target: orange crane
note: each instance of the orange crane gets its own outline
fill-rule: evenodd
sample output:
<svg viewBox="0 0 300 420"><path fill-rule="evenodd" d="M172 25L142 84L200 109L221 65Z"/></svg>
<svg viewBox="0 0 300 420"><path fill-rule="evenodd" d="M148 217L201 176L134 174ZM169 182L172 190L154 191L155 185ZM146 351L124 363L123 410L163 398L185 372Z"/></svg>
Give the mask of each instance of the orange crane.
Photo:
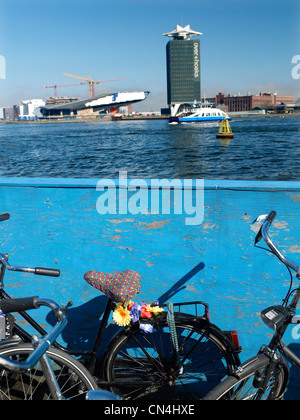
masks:
<svg viewBox="0 0 300 420"><path fill-rule="evenodd" d="M57 88L60 87L68 87L72 86L83 85L87 84L87 82L82 82L78 84L66 84L60 85L54 84L56 85L45 86L45 88L54 88L54 97L58 98L57 93Z"/></svg>
<svg viewBox="0 0 300 420"><path fill-rule="evenodd" d="M81 77L66 73L62 73L64 74L62 75L86 81L85 82L80 84L89 84L89 94L90 98L94 97L95 95L95 84L98 84L103 82L107 82L123 80L125 79L115 79L97 80L99 81L92 80L91 75L91 73L89 73L89 78L85 78Z"/></svg>

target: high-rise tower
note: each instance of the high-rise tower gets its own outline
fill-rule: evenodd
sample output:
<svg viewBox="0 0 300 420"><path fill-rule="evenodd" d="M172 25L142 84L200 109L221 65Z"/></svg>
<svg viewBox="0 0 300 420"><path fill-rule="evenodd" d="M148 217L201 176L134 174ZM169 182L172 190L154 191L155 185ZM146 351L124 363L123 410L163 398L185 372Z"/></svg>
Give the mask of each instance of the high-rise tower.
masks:
<svg viewBox="0 0 300 420"><path fill-rule="evenodd" d="M200 36L202 33L191 30L190 25L183 27L177 25L176 29L171 32L162 35L173 38L173 40L169 41L166 48L167 52L167 81L168 103L170 107L172 116L174 116L182 103L201 102L200 63L200 40L191 40L191 37Z"/></svg>

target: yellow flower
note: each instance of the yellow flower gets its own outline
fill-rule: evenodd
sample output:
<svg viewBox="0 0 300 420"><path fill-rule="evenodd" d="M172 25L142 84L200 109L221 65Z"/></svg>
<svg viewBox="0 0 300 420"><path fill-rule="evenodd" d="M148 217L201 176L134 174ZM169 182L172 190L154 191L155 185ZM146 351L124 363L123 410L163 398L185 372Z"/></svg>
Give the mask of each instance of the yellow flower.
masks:
<svg viewBox="0 0 300 420"><path fill-rule="evenodd" d="M118 326L124 327L130 324L131 320L130 311L129 313L128 309L123 307L122 304L118 304L117 307L113 313L113 319Z"/></svg>
<svg viewBox="0 0 300 420"><path fill-rule="evenodd" d="M158 315L159 313L164 312L164 309L158 306L150 307L152 306L148 305L148 310L154 314L154 315Z"/></svg>

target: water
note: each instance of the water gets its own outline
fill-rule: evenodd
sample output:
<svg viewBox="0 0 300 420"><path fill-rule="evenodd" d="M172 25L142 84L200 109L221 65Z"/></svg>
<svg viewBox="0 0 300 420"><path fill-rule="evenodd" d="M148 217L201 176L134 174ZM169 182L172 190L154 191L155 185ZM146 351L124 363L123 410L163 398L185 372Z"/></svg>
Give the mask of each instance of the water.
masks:
<svg viewBox="0 0 300 420"><path fill-rule="evenodd" d="M0 177L52 177L75 178L118 178L120 170L128 172L128 178L181 178L259 180L300 180L299 150L300 140L300 117L272 117L236 119L230 123L234 133L234 139L229 141L217 140L218 125L203 127L198 124L188 125L169 125L167 120L145 121L96 122L91 123L8 124L0 125Z"/></svg>

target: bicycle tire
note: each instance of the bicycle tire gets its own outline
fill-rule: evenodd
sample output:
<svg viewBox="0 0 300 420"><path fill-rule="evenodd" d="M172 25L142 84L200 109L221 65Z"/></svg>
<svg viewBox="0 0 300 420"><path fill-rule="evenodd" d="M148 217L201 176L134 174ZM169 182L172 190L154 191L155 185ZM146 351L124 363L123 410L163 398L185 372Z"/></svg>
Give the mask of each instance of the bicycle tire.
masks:
<svg viewBox="0 0 300 420"><path fill-rule="evenodd" d="M85 394L91 390L97 389L97 385L93 377L79 361L64 352L54 348L50 347L46 353L49 359L57 380L64 398L69 399L85 399ZM14 372L10 372L0 368L0 399L7 400L43 400L52 399L47 383L42 371L39 361L32 370L26 373ZM0 356L4 356L22 361L33 351L33 345L29 344L20 344L5 348L0 348Z"/></svg>
<svg viewBox="0 0 300 420"><path fill-rule="evenodd" d="M270 364L267 361L266 364L258 370L255 367L247 373L246 377L241 378L231 375L218 385L203 398L203 400L258 400L256 399L265 400L281 400L284 394L288 380L288 372L286 366L278 361L272 375L263 394L262 395L259 391L258 385L263 380L264 372L266 372ZM258 374L260 378L260 382L257 383ZM246 365L247 361L243 364Z"/></svg>
<svg viewBox="0 0 300 420"><path fill-rule="evenodd" d="M106 378L110 384L110 390L124 399L135 399L139 398L154 399L178 399L185 400L200 399L226 376L232 373L239 363L239 359L230 345L227 338L219 329L204 318L196 321L188 318L182 319L175 319L175 323L180 351L180 358L183 363L183 373L180 375L180 367L177 360L168 324L165 317L153 323L155 330L152 334L144 334L137 326L129 331L119 334L113 343L107 355L105 368Z"/></svg>

